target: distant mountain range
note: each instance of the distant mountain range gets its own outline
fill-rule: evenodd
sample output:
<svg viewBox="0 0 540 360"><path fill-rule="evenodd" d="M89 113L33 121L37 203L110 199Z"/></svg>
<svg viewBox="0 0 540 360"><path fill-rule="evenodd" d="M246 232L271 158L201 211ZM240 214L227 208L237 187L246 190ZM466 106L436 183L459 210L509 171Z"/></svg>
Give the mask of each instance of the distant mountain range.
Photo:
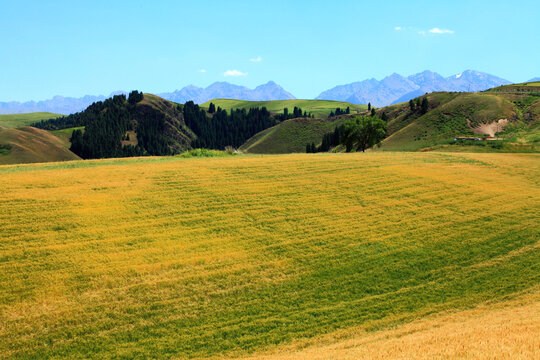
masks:
<svg viewBox="0 0 540 360"><path fill-rule="evenodd" d="M540 77L536 77L534 78L533 78L527 81L528 82L535 82L540 81Z"/></svg>
<svg viewBox="0 0 540 360"><path fill-rule="evenodd" d="M51 99L40 101L16 102L18 101L6 102L0 102L0 114L30 113L31 112L48 112L66 115L84 110L90 105L95 102L104 100L109 97L123 93L128 94L122 91L116 91L111 93L108 97L101 95L95 96L87 95L80 98L56 96Z"/></svg>
<svg viewBox="0 0 540 360"><path fill-rule="evenodd" d="M395 73L379 81L374 78L335 87L321 93L316 99L344 101L356 104L365 104L370 103L377 107L407 101L427 92L442 91L480 91L512 82L486 73L470 70L446 78L434 72L426 71L406 77ZM295 97L273 81L268 82L253 89L224 82L216 82L205 88L190 85L172 92L157 94L168 100L181 103L191 100L199 104L218 98L259 101L296 99ZM94 102L106 100L106 96L101 95L95 96L87 95L80 98L56 96L51 99L42 101L16 102L0 102L0 114L36 112L50 112L62 114L68 114L81 111ZM110 94L110 96L125 92L117 91ZM528 81L540 81L539 77Z"/></svg>
<svg viewBox="0 0 540 360"><path fill-rule="evenodd" d="M184 103L191 100L198 104L201 104L210 100L220 98L258 101L295 99L295 97L273 81L267 83L259 86L254 89L250 89L246 87L232 84L225 82L215 82L206 88L202 88L190 85L173 92L156 94L168 100L180 103ZM79 98L56 96L51 99L42 101L16 102L0 102L0 114L6 114L36 112L49 112L61 114L69 114L81 111L85 109L94 102L106 100L104 99L108 98L102 95L95 96L88 95ZM122 93L127 94L126 92L121 91L117 91L110 94L109 97Z"/></svg>
<svg viewBox="0 0 540 360"><path fill-rule="evenodd" d="M400 75L395 73L379 81L373 78L358 82L337 86L321 93L316 99L333 100L350 102L356 104L365 104L370 103L375 106L379 107L410 100L427 92L446 91L472 92L485 90L497 86L510 84L510 81L485 73L472 70L468 70L456 75L445 78L434 72L427 70L426 71L406 77Z"/></svg>
<svg viewBox="0 0 540 360"><path fill-rule="evenodd" d="M202 88L191 85L185 87L180 90L177 90L171 93L156 94L168 100L180 103L184 103L191 100L196 103L201 104L213 99L232 99L257 101L278 100L284 100L295 99L295 97L273 81L267 83L259 86L254 89L250 89L246 87L232 84L225 82L215 82L206 88Z"/></svg>

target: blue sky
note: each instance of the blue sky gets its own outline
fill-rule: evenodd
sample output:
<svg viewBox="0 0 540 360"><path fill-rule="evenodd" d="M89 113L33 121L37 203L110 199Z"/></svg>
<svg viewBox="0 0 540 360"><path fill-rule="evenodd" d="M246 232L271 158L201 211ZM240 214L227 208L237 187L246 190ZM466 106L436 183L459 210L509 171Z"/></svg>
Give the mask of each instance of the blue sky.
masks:
<svg viewBox="0 0 540 360"><path fill-rule="evenodd" d="M188 85L207 86L217 80L253 87L272 79L299 98L313 98L323 91L334 86L373 77L379 79L394 72L408 75L428 69L447 77L467 69L483 71L517 82L540 75L540 1L455 1L279 1L137 1L31 1L0 1L0 101L45 99L56 95L73 96L108 94L115 90L139 89L148 92L167 92Z"/></svg>

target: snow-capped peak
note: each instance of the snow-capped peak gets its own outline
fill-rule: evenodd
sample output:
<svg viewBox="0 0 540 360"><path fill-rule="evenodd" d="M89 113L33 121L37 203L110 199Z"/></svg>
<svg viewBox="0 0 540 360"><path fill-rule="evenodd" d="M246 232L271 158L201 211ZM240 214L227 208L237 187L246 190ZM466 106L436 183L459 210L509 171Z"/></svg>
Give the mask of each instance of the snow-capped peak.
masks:
<svg viewBox="0 0 540 360"><path fill-rule="evenodd" d="M462 73L458 74L455 76L456 79L461 77L462 75Z"/></svg>

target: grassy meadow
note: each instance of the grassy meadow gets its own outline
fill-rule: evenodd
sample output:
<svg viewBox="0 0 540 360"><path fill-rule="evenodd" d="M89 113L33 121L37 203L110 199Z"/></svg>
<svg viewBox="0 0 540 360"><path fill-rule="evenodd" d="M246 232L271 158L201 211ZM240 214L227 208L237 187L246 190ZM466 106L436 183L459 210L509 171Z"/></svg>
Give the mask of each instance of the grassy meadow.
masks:
<svg viewBox="0 0 540 360"><path fill-rule="evenodd" d="M537 295L540 282L540 180L540 157L536 154L371 153L333 154L258 155L205 158L157 157L0 166L0 358L216 358L279 354L288 349L314 349L328 358L347 358L324 347L330 340L346 351L376 337L385 343L393 331L401 332L392 349L406 349L417 326L432 328L420 338L427 349L442 335L441 326L449 326L467 346L455 348L460 358L476 358L472 345L481 326L458 315L487 306L517 302L516 311L486 314L493 321L502 317L537 330ZM506 358L503 342L490 345L497 358ZM438 315L458 313L449 323ZM534 345L534 330L524 342ZM293 358L311 358L309 351ZM425 353L413 346L410 353ZM354 344L342 345L349 337Z"/></svg>
<svg viewBox="0 0 540 360"><path fill-rule="evenodd" d="M0 115L0 127L11 128L16 128L30 125L34 123L42 120L46 120L63 116L63 115L53 113L45 112L36 112L34 113L10 114L4 115Z"/></svg>
<svg viewBox="0 0 540 360"><path fill-rule="evenodd" d="M344 109L350 107L352 113L360 113L367 110L367 105L357 105L346 102L327 100L304 100L300 99L288 100L258 101L253 101L230 99L215 99L200 105L204 108L208 108L210 103L214 103L216 107L220 107L227 110L234 109L245 109L266 107L270 112L277 113L283 113L283 108L288 108L291 114L295 106L300 108L304 111L311 113L317 118L325 118L338 107Z"/></svg>

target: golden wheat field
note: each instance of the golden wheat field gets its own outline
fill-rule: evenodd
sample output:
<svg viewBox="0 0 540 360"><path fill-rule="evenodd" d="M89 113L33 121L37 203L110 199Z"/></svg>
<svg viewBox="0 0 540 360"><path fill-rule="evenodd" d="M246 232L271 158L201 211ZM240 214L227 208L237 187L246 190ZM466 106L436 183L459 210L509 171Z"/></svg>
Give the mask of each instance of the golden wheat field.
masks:
<svg viewBox="0 0 540 360"><path fill-rule="evenodd" d="M375 332L368 332L358 329L332 334L309 345L299 344L286 346L270 354L261 353L253 356L240 358L246 360L317 360L338 359L342 360L365 359L379 359L383 360L400 359L430 360L435 359L473 359L477 360L500 359L511 359L516 360L537 359L540 354L540 292L537 287L532 293L521 296L516 299L494 304L481 304L474 309L453 313L445 313L427 317L408 324Z"/></svg>
<svg viewBox="0 0 540 360"><path fill-rule="evenodd" d="M367 153L363 154L310 154L183 159L176 157L103 160L11 166L0 166L0 358L206 358L259 357L294 359L320 358L432 358L436 359L479 358L486 348L490 351L484 358L535 358L538 354L540 262L540 155L528 154Z"/></svg>

